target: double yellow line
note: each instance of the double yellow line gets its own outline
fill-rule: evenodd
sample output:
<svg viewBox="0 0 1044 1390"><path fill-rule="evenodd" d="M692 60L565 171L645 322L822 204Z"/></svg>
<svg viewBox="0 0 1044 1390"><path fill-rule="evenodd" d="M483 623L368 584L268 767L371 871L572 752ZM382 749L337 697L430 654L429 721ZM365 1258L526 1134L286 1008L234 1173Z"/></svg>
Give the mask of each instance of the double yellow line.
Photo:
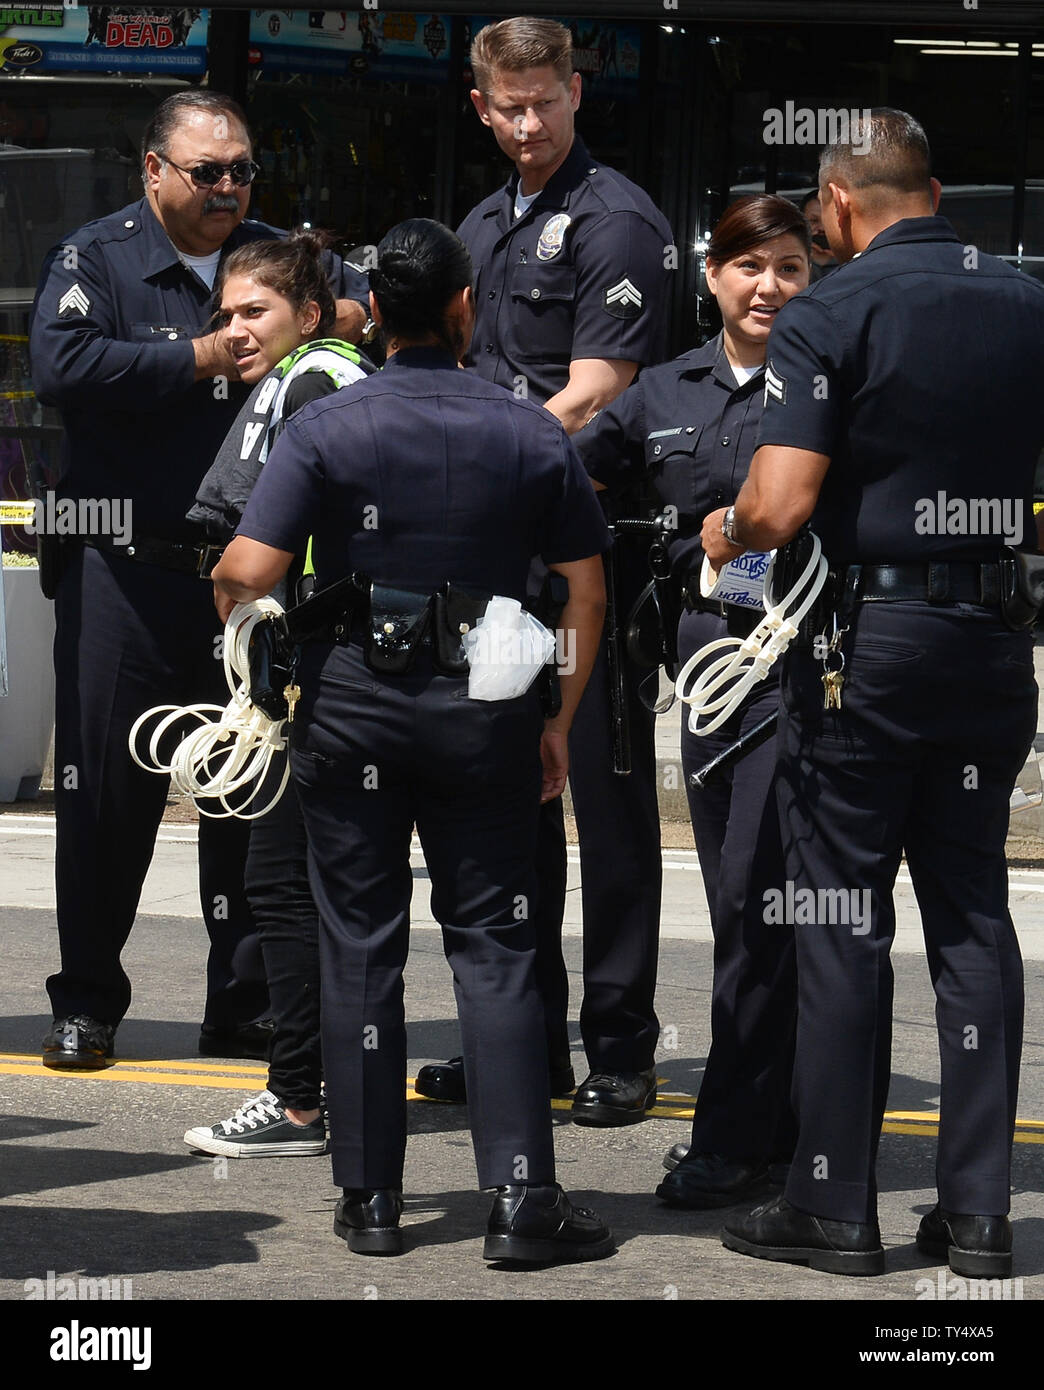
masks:
<svg viewBox="0 0 1044 1390"><path fill-rule="evenodd" d="M195 1087L242 1091L256 1087L263 1090L269 1072L264 1065L196 1061L123 1059L104 1069L95 1071L56 1071L44 1067L39 1057L30 1054L0 1053L0 1074L32 1076L77 1082L101 1081ZM886 1111L882 1133L932 1137L938 1134L939 1112ZM656 1105L648 1111L648 1117L691 1121L694 1109L694 1097L660 1092ZM1044 1120L1016 1119L1014 1139L1016 1143L1044 1145ZM554 1098L550 1103L554 1110L569 1111L573 1103L570 1098ZM407 1100L424 1100L414 1089L414 1078L407 1078Z"/></svg>

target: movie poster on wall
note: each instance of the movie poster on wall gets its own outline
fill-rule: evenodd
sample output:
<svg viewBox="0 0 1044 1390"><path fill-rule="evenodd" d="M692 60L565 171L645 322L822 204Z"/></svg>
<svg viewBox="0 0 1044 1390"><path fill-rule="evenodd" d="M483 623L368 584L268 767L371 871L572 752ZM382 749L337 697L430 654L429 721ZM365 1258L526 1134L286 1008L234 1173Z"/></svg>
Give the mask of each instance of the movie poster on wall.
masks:
<svg viewBox="0 0 1044 1390"><path fill-rule="evenodd" d="M206 47L209 11L203 8L147 6L49 4L36 6L0 6L0 69L6 76L20 72L89 71L144 71L188 76L201 75L207 70Z"/></svg>

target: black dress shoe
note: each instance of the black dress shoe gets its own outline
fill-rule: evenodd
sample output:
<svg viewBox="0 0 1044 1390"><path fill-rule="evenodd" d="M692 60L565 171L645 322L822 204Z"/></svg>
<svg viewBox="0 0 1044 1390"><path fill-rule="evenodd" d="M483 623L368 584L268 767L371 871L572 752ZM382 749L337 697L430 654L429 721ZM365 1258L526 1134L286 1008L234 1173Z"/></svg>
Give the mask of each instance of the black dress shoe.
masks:
<svg viewBox="0 0 1044 1390"><path fill-rule="evenodd" d="M523 1263L544 1264L595 1260L610 1255L616 1247L610 1230L594 1212L582 1207L573 1207L559 1184L547 1185L515 1185L498 1187L490 1213L482 1257L490 1261L515 1261Z"/></svg>
<svg viewBox="0 0 1044 1390"><path fill-rule="evenodd" d="M690 1144L681 1142L673 1144L663 1157L663 1167L669 1172L673 1171L688 1154L690 1150Z"/></svg>
<svg viewBox="0 0 1044 1390"><path fill-rule="evenodd" d="M974 1277L1009 1278L1012 1270L1012 1230L1007 1216L985 1216L956 1214L944 1211L938 1205L921 1219L915 1243L921 1252L941 1261L946 1260L953 1273Z"/></svg>
<svg viewBox="0 0 1044 1390"><path fill-rule="evenodd" d="M414 1085L415 1092L423 1098L451 1103L465 1104L467 1099L463 1057L456 1057L446 1062L426 1065L419 1069ZM552 1065L550 1076L550 1095L556 1097L566 1096L575 1089L575 1075L568 1059Z"/></svg>
<svg viewBox="0 0 1044 1390"><path fill-rule="evenodd" d="M399 1222L403 1205L402 1192L395 1189L365 1190L343 1189L343 1195L337 1204L333 1232L348 1243L349 1248L355 1253L377 1255L396 1255L403 1252L403 1240Z"/></svg>
<svg viewBox="0 0 1044 1390"><path fill-rule="evenodd" d="M699 1210L730 1206L755 1196L767 1187L768 1167L764 1161L755 1159L738 1159L716 1154L687 1152L655 1190L655 1195L670 1206Z"/></svg>
<svg viewBox="0 0 1044 1390"><path fill-rule="evenodd" d="M886 1270L878 1223L843 1222L819 1217L799 1211L780 1196L746 1214L730 1217L723 1229L721 1239L727 1249L765 1259L808 1265L811 1269L832 1273L859 1276L881 1275Z"/></svg>
<svg viewBox="0 0 1044 1390"><path fill-rule="evenodd" d="M577 1090L572 1109L573 1122L579 1125L606 1127L640 1122L657 1100L656 1068L637 1073L593 1072Z"/></svg>
<svg viewBox="0 0 1044 1390"><path fill-rule="evenodd" d="M54 1069L91 1070L105 1068L113 1056L115 1028L86 1015L75 1015L55 1020L42 1045L42 1060L44 1066Z"/></svg>
<svg viewBox="0 0 1044 1390"><path fill-rule="evenodd" d="M202 1025L198 1047L199 1056L268 1061L271 1044L276 1026L274 1019L266 1018L230 1029L222 1029L206 1024Z"/></svg>

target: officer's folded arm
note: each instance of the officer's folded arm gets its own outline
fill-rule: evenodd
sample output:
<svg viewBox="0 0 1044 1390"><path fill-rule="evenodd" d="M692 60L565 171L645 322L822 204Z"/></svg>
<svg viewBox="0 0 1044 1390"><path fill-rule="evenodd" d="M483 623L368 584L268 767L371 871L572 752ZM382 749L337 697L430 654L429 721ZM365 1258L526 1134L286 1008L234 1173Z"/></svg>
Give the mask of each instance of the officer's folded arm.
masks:
<svg viewBox="0 0 1044 1390"><path fill-rule="evenodd" d="M604 565L600 554L577 561L548 564L548 568L565 577L569 585L569 598L562 611L560 623L562 633L573 633L571 669L560 669L561 711L554 718L546 720L541 745L543 769L542 803L553 799L564 791L569 766L567 736L596 657L606 610Z"/></svg>
<svg viewBox="0 0 1044 1390"><path fill-rule="evenodd" d="M593 415L618 396L632 381L638 368L637 362L616 359L587 358L570 361L569 380L564 388L545 402L545 407L560 420L567 433L572 435L590 421Z"/></svg>
<svg viewBox="0 0 1044 1390"><path fill-rule="evenodd" d="M828 455L787 446L763 445L755 452L748 477L736 498L733 531L740 544L732 545L722 533L721 527L726 508L720 508L708 514L704 520L701 536L702 547L712 568L717 569L747 549L767 551L782 545L791 539L813 513L830 460Z"/></svg>
<svg viewBox="0 0 1044 1390"><path fill-rule="evenodd" d="M294 557L294 552L281 550L239 534L229 544L212 574L214 584L215 604L221 621L225 622L237 602L249 602L267 595L286 574Z"/></svg>

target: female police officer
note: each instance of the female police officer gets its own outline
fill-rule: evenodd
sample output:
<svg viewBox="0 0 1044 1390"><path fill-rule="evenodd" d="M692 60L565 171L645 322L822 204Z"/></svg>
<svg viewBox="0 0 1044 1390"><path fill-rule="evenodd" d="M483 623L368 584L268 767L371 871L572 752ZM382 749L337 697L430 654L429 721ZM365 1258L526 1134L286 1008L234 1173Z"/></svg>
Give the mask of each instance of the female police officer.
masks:
<svg viewBox="0 0 1044 1390"><path fill-rule="evenodd" d="M783 882L780 837L773 790L775 747L770 741L701 791L689 787L688 775L776 709L779 683L772 677L750 692L740 707L715 732L700 738L682 726L682 757L694 834L706 889L715 943L711 1048L699 1094L689 1152L656 1191L671 1205L700 1208L730 1205L766 1182L770 1160L788 1158L795 1139L789 1101L796 1002L792 935L786 927L765 924L763 892ZM706 644L729 635L747 637L763 613L701 599L699 529L707 512L733 501L748 471L762 409L766 342L774 317L789 298L809 284L809 231L802 214L785 199L759 194L733 202L719 221L709 244L706 279L722 314L723 330L713 342L647 372L574 437L576 446L596 485L621 488L646 473L663 505L674 509L678 525L669 551L672 571L685 603L678 630L678 656L682 662Z"/></svg>
<svg viewBox="0 0 1044 1390"><path fill-rule="evenodd" d="M416 822L432 881L432 902L455 979L479 1186L497 1189L484 1248L485 1258L544 1262L598 1258L614 1248L609 1230L592 1214L572 1207L556 1183L547 1091L548 1065L527 912L536 890L533 865L538 803L562 791L567 770L566 735L597 647L604 604L601 558L608 537L596 499L562 428L548 413L457 367L473 324L470 257L456 236L435 222L417 219L398 225L379 245L370 304L389 341L385 370L297 413L277 445L215 576L219 610L269 592L311 533L319 588L345 581L338 599L319 597L331 619L302 654L292 759L306 818L321 930L323 1049L330 1109L334 1178L344 1189L334 1228L359 1253L398 1253L406 1121L402 969L407 955L411 831ZM530 557L538 553L570 582L562 628L575 631L576 667L562 678L562 712L543 724L537 690L492 704L468 699L468 681L455 670L468 603L472 624L491 594L522 600Z"/></svg>

